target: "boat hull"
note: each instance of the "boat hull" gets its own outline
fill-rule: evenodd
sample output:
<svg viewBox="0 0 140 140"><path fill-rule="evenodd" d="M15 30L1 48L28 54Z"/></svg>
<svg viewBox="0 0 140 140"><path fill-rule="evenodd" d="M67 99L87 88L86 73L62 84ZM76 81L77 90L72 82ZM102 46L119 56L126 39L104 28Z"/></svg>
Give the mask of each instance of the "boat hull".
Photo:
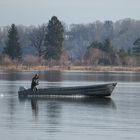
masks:
<svg viewBox="0 0 140 140"><path fill-rule="evenodd" d="M92 85L88 86L84 86L70 87L58 87L52 88L38 89L38 90L33 92L31 89L27 89L19 91L18 92L19 97L39 97L56 96L74 96L78 95L82 96L80 95L89 96L99 96L97 97L111 96L111 94L113 90L117 84L118 83L110 83L108 84Z"/></svg>

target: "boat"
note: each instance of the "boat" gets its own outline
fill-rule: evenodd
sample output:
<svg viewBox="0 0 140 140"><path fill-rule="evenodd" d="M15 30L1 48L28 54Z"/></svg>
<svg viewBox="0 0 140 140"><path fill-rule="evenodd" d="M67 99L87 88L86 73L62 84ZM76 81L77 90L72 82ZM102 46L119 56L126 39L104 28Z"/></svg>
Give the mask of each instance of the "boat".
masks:
<svg viewBox="0 0 140 140"><path fill-rule="evenodd" d="M67 96L91 96L100 97L111 96L111 92L112 93L114 89L117 84L117 83L113 82L115 83L99 84L83 86L64 87L52 87L44 88L40 88L35 91L33 91L30 89L25 89L24 87L20 87L18 92L18 96L23 98L30 97L56 97L60 96L59 97L65 96L69 97Z"/></svg>

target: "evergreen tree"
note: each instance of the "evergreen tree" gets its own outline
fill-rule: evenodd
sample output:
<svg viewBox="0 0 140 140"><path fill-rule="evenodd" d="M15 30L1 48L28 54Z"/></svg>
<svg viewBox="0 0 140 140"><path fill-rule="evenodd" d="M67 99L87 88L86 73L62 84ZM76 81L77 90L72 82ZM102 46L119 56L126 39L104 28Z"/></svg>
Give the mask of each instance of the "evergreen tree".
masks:
<svg viewBox="0 0 140 140"><path fill-rule="evenodd" d="M140 56L140 38L138 39L133 43L134 47L132 48L134 56L135 55L136 56Z"/></svg>
<svg viewBox="0 0 140 140"><path fill-rule="evenodd" d="M11 59L21 59L22 54L20 45L18 35L16 26L13 24L12 23L11 27L8 32L8 39L6 43L6 47L4 49L3 53L8 55Z"/></svg>
<svg viewBox="0 0 140 140"><path fill-rule="evenodd" d="M102 49L103 48L103 44L102 43L97 41L93 41L87 49L90 48L95 48Z"/></svg>
<svg viewBox="0 0 140 140"><path fill-rule="evenodd" d="M47 28L47 33L45 37L45 42L44 44L46 52L45 55L46 59L59 59L62 52L63 47L64 35L64 31L63 27L61 23L56 16L53 16L49 22Z"/></svg>
<svg viewBox="0 0 140 140"><path fill-rule="evenodd" d="M118 55L119 53L120 58L123 58L127 56L127 54L123 48L119 49Z"/></svg>
<svg viewBox="0 0 140 140"><path fill-rule="evenodd" d="M108 53L112 53L113 51L113 49L110 39L106 39L103 43L103 48L101 49Z"/></svg>
<svg viewBox="0 0 140 140"><path fill-rule="evenodd" d="M106 39L103 43L103 49L101 50L104 50L107 54L108 52L108 54L110 58L110 64L116 64L116 53L114 49L110 40L111 39Z"/></svg>

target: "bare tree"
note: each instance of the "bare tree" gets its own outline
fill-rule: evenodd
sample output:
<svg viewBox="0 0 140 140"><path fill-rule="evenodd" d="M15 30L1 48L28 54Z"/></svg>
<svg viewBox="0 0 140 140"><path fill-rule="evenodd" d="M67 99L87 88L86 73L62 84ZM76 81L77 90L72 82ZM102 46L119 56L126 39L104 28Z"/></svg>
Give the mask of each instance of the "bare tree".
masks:
<svg viewBox="0 0 140 140"><path fill-rule="evenodd" d="M85 61L87 65L98 65L100 58L101 60L104 56L104 52L101 50L97 48L89 48L86 53L85 56Z"/></svg>
<svg viewBox="0 0 140 140"><path fill-rule="evenodd" d="M46 30L46 26L44 23L43 25L36 27L33 26L31 27L29 32L28 35L30 41L32 46L36 48L38 53L39 58L41 59L41 58L43 54L43 52L44 48L43 50L44 39Z"/></svg>

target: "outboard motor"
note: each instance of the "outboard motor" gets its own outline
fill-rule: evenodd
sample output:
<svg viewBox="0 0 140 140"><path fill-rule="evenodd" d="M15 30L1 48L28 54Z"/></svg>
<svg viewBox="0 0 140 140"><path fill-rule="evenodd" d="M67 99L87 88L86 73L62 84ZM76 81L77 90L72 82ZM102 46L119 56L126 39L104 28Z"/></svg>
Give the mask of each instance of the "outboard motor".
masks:
<svg viewBox="0 0 140 140"><path fill-rule="evenodd" d="M26 97L26 94L23 92L27 90L28 89L22 86L20 87L19 88L18 93L19 99L21 97L22 98Z"/></svg>
<svg viewBox="0 0 140 140"><path fill-rule="evenodd" d="M19 91L23 91L27 89L28 88L26 88L22 86L20 86L19 89Z"/></svg>

